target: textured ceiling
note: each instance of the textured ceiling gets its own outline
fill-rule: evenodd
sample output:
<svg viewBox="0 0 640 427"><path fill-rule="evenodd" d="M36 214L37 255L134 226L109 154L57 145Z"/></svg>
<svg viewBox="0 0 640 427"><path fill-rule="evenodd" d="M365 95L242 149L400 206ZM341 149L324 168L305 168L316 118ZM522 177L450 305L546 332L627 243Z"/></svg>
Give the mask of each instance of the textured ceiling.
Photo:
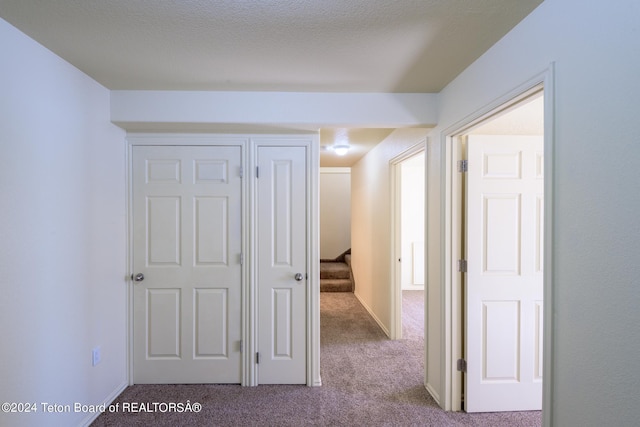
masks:
<svg viewBox="0 0 640 427"><path fill-rule="evenodd" d="M449 82L536 7L541 0L182 0L0 0L0 16L110 89L339 92L438 92Z"/></svg>
<svg viewBox="0 0 640 427"><path fill-rule="evenodd" d="M176 0L0 0L1 17L111 90L174 90L437 93L537 6L542 0ZM389 134L393 129L358 129L326 128L320 132L322 166L350 166ZM339 157L325 148L344 135L353 147L347 156Z"/></svg>

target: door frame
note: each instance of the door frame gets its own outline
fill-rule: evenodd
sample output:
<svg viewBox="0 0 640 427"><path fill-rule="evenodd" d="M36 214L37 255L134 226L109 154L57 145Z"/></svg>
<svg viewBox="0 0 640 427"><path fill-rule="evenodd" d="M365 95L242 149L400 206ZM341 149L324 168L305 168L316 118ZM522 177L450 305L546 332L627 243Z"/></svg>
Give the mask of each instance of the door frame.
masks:
<svg viewBox="0 0 640 427"><path fill-rule="evenodd" d="M309 178L307 185L307 244L309 249L307 256L308 267L307 332L307 350L306 361L308 386L320 386L320 311L319 252L319 138L318 133L283 135L236 134L146 133L129 133L126 137L126 187L127 243L126 259L128 275L124 278L128 285L127 292L126 322L127 326L127 383L133 386L133 309L133 258L133 146L239 146L241 150L241 164L243 169L241 221L242 233L241 251L244 256L241 276L242 280L241 290L242 318L241 332L244 345L242 357L242 386L258 386L254 354L257 350L257 332L255 264L256 259L251 253L255 236L255 225L252 221L252 214L256 185L253 179L248 179L255 170L257 162L257 146L307 146L307 171Z"/></svg>
<svg viewBox="0 0 640 427"><path fill-rule="evenodd" d="M544 304L543 395L543 419L546 424L551 418L552 405L551 384L554 354L553 347L553 263L554 198L553 194L554 180L554 90L554 64L550 64L547 69L443 131L441 141L444 152L442 159L444 213L442 220L443 240L441 241L442 269L443 273L441 287L443 291L442 306L441 376L443 383L444 410L458 411L462 409L463 378L462 373L457 371L457 360L464 357L463 350L464 335L463 326L463 281L457 265L458 259L463 259L463 192L462 179L457 171L457 162L463 158L463 148L459 137L472 128L516 104L532 94L542 89L544 93L544 273L543 283Z"/></svg>
<svg viewBox="0 0 640 427"><path fill-rule="evenodd" d="M425 172L426 170L426 155L427 139L423 138L419 142L400 153L394 157L389 161L390 173L390 217L391 243L392 245L390 263L390 276L392 281L390 298L391 304L391 325L389 333L390 339L395 340L402 339L402 296L401 267L399 259L401 258L401 185L401 163L406 160L420 153L425 153ZM424 242L426 242L426 226L425 231ZM426 199L425 201L425 219L426 217ZM427 257L425 244L425 260Z"/></svg>

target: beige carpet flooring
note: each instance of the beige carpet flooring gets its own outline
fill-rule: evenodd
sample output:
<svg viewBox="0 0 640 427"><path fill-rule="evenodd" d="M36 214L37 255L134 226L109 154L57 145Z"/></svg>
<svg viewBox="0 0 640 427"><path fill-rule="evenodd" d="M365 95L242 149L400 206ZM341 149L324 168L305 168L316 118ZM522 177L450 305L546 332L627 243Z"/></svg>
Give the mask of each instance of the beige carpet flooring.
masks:
<svg viewBox="0 0 640 427"><path fill-rule="evenodd" d="M94 422L93 426L350 426L519 426L533 427L541 425L541 412L491 413L481 414L452 413L441 410L423 386L423 315L421 291L405 291L403 298L403 340L390 341L351 292L321 293L321 363L322 387L291 386L287 385L248 387L233 385L137 385L127 388L115 402L119 404L137 402L199 402L202 406L200 413L105 413Z"/></svg>

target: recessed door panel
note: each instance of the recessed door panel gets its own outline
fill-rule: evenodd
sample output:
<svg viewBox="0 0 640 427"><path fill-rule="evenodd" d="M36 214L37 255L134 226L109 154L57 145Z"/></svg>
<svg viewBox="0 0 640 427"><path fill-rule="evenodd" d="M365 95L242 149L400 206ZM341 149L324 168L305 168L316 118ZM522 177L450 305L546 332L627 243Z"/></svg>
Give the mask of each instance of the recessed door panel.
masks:
<svg viewBox="0 0 640 427"><path fill-rule="evenodd" d="M227 331L229 330L228 319L228 293L227 289L205 289L194 289L194 358L224 358L228 357L228 348Z"/></svg>
<svg viewBox="0 0 640 427"><path fill-rule="evenodd" d="M272 299L273 331L273 344L271 357L275 359L290 358L293 356L292 345L292 335L293 331L292 318L292 294L291 289L273 289Z"/></svg>
<svg viewBox="0 0 640 427"><path fill-rule="evenodd" d="M544 196L541 194L536 195L535 216L535 229L534 231L535 235L534 239L535 249L535 272L540 275L543 273L544 247L544 226L543 222L544 214Z"/></svg>
<svg viewBox="0 0 640 427"><path fill-rule="evenodd" d="M521 233L520 202L520 194L485 194L483 198L483 214L484 270L484 275L518 275L520 271L520 237Z"/></svg>
<svg viewBox="0 0 640 427"><path fill-rule="evenodd" d="M181 201L180 197L147 197L147 248L148 260L147 265L151 266L172 265L179 265L181 258Z"/></svg>
<svg viewBox="0 0 640 427"><path fill-rule="evenodd" d="M543 151L539 150L541 151L536 151L535 156L535 175L536 179L543 180L544 178L544 158Z"/></svg>
<svg viewBox="0 0 640 427"><path fill-rule="evenodd" d="M181 173L181 163L180 159L174 159L168 158L166 159L150 159L145 162L146 166L146 183L149 184L169 184L167 183L175 184L180 182L182 174Z"/></svg>
<svg viewBox="0 0 640 427"><path fill-rule="evenodd" d="M226 265L229 259L228 246L228 230L229 226L228 207L228 199L225 197L195 197L195 226L194 230L195 252L195 265Z"/></svg>
<svg viewBox="0 0 640 427"><path fill-rule="evenodd" d="M484 362L482 380L484 382L511 382L519 380L520 322L520 307L518 301L484 301L483 306L483 358Z"/></svg>
<svg viewBox="0 0 640 427"><path fill-rule="evenodd" d="M194 160L194 183L224 183L228 181L228 161L221 159L216 160Z"/></svg>
<svg viewBox="0 0 640 427"><path fill-rule="evenodd" d="M485 151L483 157L483 178L488 179L519 179L521 176L522 153L517 149L515 150L506 150L501 152L489 151Z"/></svg>
<svg viewBox="0 0 640 427"><path fill-rule="evenodd" d="M271 163L271 172L272 180L271 191L273 195L273 213L272 217L273 225L273 237L272 241L273 247L271 251L273 258L273 264L279 266L291 266L292 242L293 231L292 214L292 203L293 175L292 177L293 170L291 160L276 160Z"/></svg>
<svg viewBox="0 0 640 427"><path fill-rule="evenodd" d="M533 377L534 381L542 381L543 375L543 305L542 301L534 301L535 319L535 332L534 336L535 344L534 370Z"/></svg>
<svg viewBox="0 0 640 427"><path fill-rule="evenodd" d="M181 357L181 289L147 289L147 357L150 359L158 359L167 358L173 359Z"/></svg>

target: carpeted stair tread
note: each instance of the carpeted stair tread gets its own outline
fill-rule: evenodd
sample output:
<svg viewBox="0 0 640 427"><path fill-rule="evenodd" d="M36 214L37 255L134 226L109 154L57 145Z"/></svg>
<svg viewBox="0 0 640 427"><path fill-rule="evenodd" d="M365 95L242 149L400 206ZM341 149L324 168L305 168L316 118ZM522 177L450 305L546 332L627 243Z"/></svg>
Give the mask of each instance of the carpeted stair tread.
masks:
<svg viewBox="0 0 640 427"><path fill-rule="evenodd" d="M354 292L354 287L353 278L351 275L351 266L344 262L334 261L324 261L320 263L320 288L321 292ZM345 261L350 262L350 254L349 259L345 259Z"/></svg>
<svg viewBox="0 0 640 427"><path fill-rule="evenodd" d="M320 262L320 279L350 279L350 270L349 266L345 263L339 262Z"/></svg>
<svg viewBox="0 0 640 427"><path fill-rule="evenodd" d="M350 279L322 279L320 283L321 292L352 292L352 283Z"/></svg>

